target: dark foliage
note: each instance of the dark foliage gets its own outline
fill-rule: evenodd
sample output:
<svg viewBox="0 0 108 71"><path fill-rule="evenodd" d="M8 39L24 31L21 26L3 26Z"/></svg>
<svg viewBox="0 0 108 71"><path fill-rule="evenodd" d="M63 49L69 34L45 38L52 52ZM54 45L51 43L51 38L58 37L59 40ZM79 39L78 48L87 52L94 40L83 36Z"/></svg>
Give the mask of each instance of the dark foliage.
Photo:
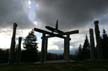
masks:
<svg viewBox="0 0 108 71"><path fill-rule="evenodd" d="M90 57L90 46L87 36L86 37L86 38L84 42L83 47L80 45L79 47L77 56L79 60L83 60L81 59L85 60L83 59L89 59Z"/></svg>
<svg viewBox="0 0 108 71"><path fill-rule="evenodd" d="M47 60L63 60L64 59L63 55L60 55L52 53L48 53L47 56Z"/></svg>
<svg viewBox="0 0 108 71"><path fill-rule="evenodd" d="M34 31L31 31L27 36L24 41L24 48L26 49L22 51L22 57L21 57L23 62L36 62L38 59L38 54L37 45L36 41L37 41L35 34L34 36Z"/></svg>
<svg viewBox="0 0 108 71"><path fill-rule="evenodd" d="M9 50L4 50L0 49L0 63L8 63Z"/></svg>
<svg viewBox="0 0 108 71"><path fill-rule="evenodd" d="M35 62L39 60L38 55L36 50L24 50L22 51L21 60L23 62Z"/></svg>
<svg viewBox="0 0 108 71"><path fill-rule="evenodd" d="M85 60L83 59L89 59L90 57L90 53L89 42L87 36L86 37L86 38L84 42L83 47L80 45L78 50L77 57L79 60L83 60L81 59ZM103 33L101 38L101 42L103 42L99 45L103 45L102 46L100 51L102 52L102 56L103 58L101 59L108 59L108 36L104 28ZM96 53L96 49L95 52ZM97 54L95 54L95 55L96 55Z"/></svg>

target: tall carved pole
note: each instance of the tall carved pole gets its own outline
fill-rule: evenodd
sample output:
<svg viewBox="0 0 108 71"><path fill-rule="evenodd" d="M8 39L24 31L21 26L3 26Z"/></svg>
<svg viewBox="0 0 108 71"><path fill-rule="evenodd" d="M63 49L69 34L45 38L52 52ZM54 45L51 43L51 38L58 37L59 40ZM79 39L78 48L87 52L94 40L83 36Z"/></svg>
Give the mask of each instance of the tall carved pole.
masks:
<svg viewBox="0 0 108 71"><path fill-rule="evenodd" d="M69 61L69 55L70 51L69 53L70 40L70 35L68 34L64 40L64 59L67 61Z"/></svg>
<svg viewBox="0 0 108 71"><path fill-rule="evenodd" d="M91 60L94 60L95 58L95 49L94 36L93 29L91 28L89 29L90 39L90 52Z"/></svg>
<svg viewBox="0 0 108 71"><path fill-rule="evenodd" d="M102 58L102 54L101 47L102 49L101 40L100 33L98 23L99 25L99 21L96 21L94 22L95 26L95 33L97 45L96 47L97 51L97 58L100 59Z"/></svg>
<svg viewBox="0 0 108 71"><path fill-rule="evenodd" d="M17 64L20 64L21 58L21 45L22 37L19 37L18 45L17 50L17 57L16 58Z"/></svg>
<svg viewBox="0 0 108 71"><path fill-rule="evenodd" d="M13 25L13 32L11 42L10 51L9 60L9 64L14 64L15 60L15 46L16 42L15 44L16 32L17 24L15 22Z"/></svg>
<svg viewBox="0 0 108 71"><path fill-rule="evenodd" d="M47 48L46 50L47 42L46 35L47 34L43 33L42 38L42 42L41 55L41 63L43 64L45 62L46 58L46 52Z"/></svg>
<svg viewBox="0 0 108 71"><path fill-rule="evenodd" d="M45 50L44 60L46 61L47 59L47 49L48 43L48 39L49 38L45 37L45 48L44 46Z"/></svg>

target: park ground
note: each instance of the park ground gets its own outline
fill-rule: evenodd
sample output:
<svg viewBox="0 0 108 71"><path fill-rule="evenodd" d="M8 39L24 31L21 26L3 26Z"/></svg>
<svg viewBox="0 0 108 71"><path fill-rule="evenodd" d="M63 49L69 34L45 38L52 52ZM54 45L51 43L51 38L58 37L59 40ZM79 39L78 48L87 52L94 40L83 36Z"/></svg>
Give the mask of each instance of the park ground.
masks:
<svg viewBox="0 0 108 71"><path fill-rule="evenodd" d="M18 64L12 65L4 64L2 65L1 63L0 67L0 71L108 71L108 61L93 61L95 62L87 61L79 61L77 62L70 62L66 63L68 62L62 63L52 63L38 64Z"/></svg>

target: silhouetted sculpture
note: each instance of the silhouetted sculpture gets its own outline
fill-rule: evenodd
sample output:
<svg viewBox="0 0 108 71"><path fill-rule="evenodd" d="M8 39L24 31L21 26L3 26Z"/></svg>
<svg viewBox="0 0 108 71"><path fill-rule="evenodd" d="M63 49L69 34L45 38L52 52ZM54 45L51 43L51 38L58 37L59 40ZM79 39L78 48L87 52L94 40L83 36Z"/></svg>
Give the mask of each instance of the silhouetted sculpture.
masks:
<svg viewBox="0 0 108 71"><path fill-rule="evenodd" d="M90 54L91 60L94 60L95 58L95 49L94 36L93 29L91 28L89 29L90 39Z"/></svg>
<svg viewBox="0 0 108 71"><path fill-rule="evenodd" d="M68 34L64 40L64 59L68 61L69 59L69 54L70 52L69 51L70 47L69 49L70 45L70 35L69 36Z"/></svg>
<svg viewBox="0 0 108 71"><path fill-rule="evenodd" d="M106 33L105 29L103 29L103 35L102 44L103 52L103 56L105 59L108 58L108 35Z"/></svg>
<svg viewBox="0 0 108 71"><path fill-rule="evenodd" d="M9 64L14 64L15 60L15 48L16 42L15 44L16 32L17 24L15 22L13 25L13 32L11 42L10 50L9 54L10 52L9 59Z"/></svg>
<svg viewBox="0 0 108 71"><path fill-rule="evenodd" d="M103 39L107 39L106 40L108 39L108 35L106 33L105 29L103 29Z"/></svg>
<svg viewBox="0 0 108 71"><path fill-rule="evenodd" d="M44 52L45 50L44 57L45 62L47 59L47 49L48 43L48 39L49 38L45 37L45 42L44 49L45 47Z"/></svg>
<svg viewBox="0 0 108 71"><path fill-rule="evenodd" d="M51 31L52 32L50 32L36 28L34 28L34 30L39 32L42 33L42 42L41 55L41 63L45 63L43 62L46 61L47 55L47 50L48 38L53 37L59 37L64 39L64 58L67 62L69 59L69 53L70 39L70 35L73 34L79 33L79 30L70 31L68 32L64 32L58 29L58 19L56 22L56 27L55 28L48 26L46 26L47 29Z"/></svg>
<svg viewBox="0 0 108 71"><path fill-rule="evenodd" d="M66 36L66 38L64 38L64 58L67 62L68 61L70 60L69 55L70 51L69 53L70 49L69 51L70 47L70 42L71 38L70 40L70 35L79 33L79 30L73 30L75 31L64 32L64 33Z"/></svg>
<svg viewBox="0 0 108 71"><path fill-rule="evenodd" d="M97 51L97 58L100 59L102 58L102 52L101 48L102 50L102 45L101 40L99 28L98 23L99 25L99 21L98 20L94 22L95 28L95 34L97 45L96 47Z"/></svg>
<svg viewBox="0 0 108 71"><path fill-rule="evenodd" d="M42 42L41 55L41 63L45 63L44 62L46 59L46 50L47 52L46 48L47 50L46 45L47 45L46 42L47 38L46 40L46 35L47 34L43 33L42 38Z"/></svg>
<svg viewBox="0 0 108 71"><path fill-rule="evenodd" d="M56 22L56 26L54 28L49 26L46 26L45 28L54 33L55 32L60 34L61 35L66 34L64 32L58 29L58 19Z"/></svg>
<svg viewBox="0 0 108 71"><path fill-rule="evenodd" d="M16 52L17 53L16 62L18 64L20 64L21 58L21 45L22 37L19 37L18 46Z"/></svg>

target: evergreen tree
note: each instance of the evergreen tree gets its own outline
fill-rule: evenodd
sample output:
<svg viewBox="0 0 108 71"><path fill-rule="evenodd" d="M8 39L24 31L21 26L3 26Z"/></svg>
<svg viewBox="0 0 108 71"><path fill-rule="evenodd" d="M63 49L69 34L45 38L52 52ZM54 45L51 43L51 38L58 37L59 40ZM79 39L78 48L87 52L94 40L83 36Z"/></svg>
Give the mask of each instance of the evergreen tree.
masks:
<svg viewBox="0 0 108 71"><path fill-rule="evenodd" d="M37 49L37 42L36 44L37 39L35 35L34 36L34 31L32 30L27 36L24 40L24 48L28 50L31 49Z"/></svg>
<svg viewBox="0 0 108 71"><path fill-rule="evenodd" d="M79 60L83 59L82 58L81 54L82 56L82 48L81 43L79 46L77 55Z"/></svg>
<svg viewBox="0 0 108 71"><path fill-rule="evenodd" d="M30 62L36 62L34 61L38 60L38 55L37 46L37 42L36 44L37 39L35 35L34 36L34 31L32 30L27 36L24 40L24 44L23 42L24 48L27 50L23 51L23 57L22 55L23 61Z"/></svg>
<svg viewBox="0 0 108 71"><path fill-rule="evenodd" d="M87 36L86 37L86 38L84 42L84 44L82 50L82 55L81 55L83 59L87 59L90 58L90 50L89 46L90 46Z"/></svg>

